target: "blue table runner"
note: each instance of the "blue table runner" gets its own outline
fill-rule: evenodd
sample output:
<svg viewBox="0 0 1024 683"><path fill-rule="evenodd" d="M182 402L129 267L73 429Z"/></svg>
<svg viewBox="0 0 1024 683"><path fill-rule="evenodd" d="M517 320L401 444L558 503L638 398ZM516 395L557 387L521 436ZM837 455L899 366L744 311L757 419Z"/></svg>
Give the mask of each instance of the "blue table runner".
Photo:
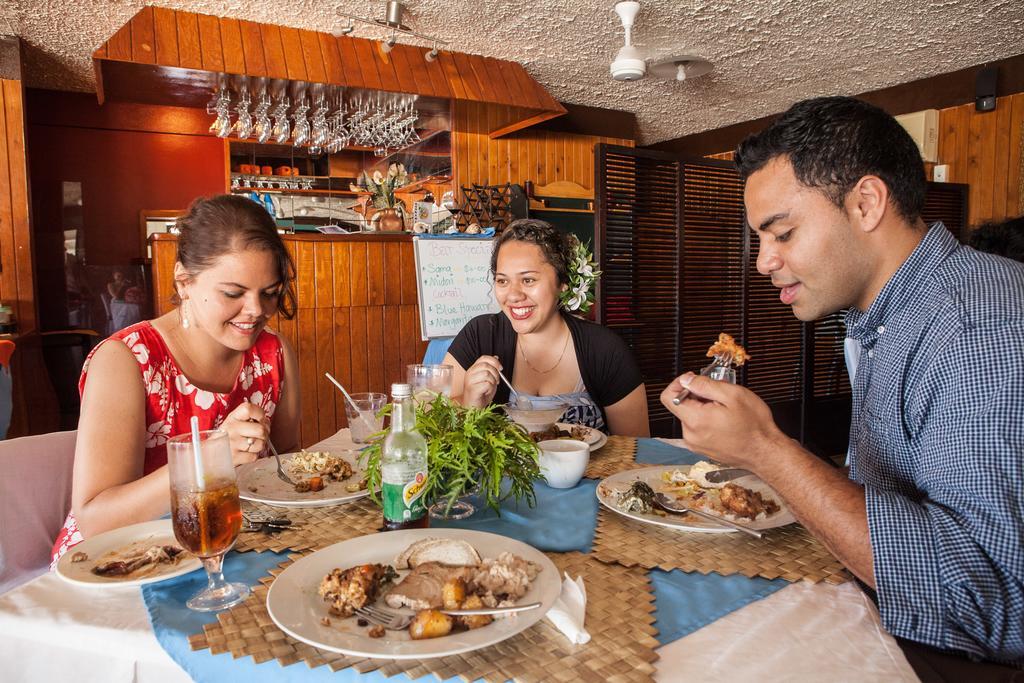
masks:
<svg viewBox="0 0 1024 683"><path fill-rule="evenodd" d="M274 660L258 665L249 657L237 660L225 655L211 655L209 650L191 651L187 637L202 630L204 624L216 622L216 616L191 612L184 603L206 583L204 572L195 572L169 581L143 586L142 593L154 632L163 649L195 680L222 683L226 680L243 679L250 683L265 681L383 681L389 679L378 672L359 674L350 668L333 672L326 666L313 669L301 664L284 667ZM465 521L431 522L435 526L466 528L504 535L525 542L545 552L591 551L599 505L595 492L597 481L585 479L572 489L554 489L542 484L536 485L537 505L532 509L524 504L506 503L500 517L486 507ZM652 570L650 574L655 595L657 639L663 644L674 641L751 602L758 600L789 584L783 580L750 579L739 575L731 576ZM231 553L225 558L225 577L252 585L287 558L287 553ZM697 454L652 439L638 439L636 459L640 465L691 464L701 458ZM436 680L431 675L416 680Z"/></svg>

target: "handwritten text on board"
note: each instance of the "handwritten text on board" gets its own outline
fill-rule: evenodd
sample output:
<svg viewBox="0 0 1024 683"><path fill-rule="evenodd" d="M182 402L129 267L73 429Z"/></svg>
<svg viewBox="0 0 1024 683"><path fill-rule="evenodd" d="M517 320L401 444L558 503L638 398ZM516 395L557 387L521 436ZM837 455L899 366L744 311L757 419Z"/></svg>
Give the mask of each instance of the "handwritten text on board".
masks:
<svg viewBox="0 0 1024 683"><path fill-rule="evenodd" d="M421 332L424 339L456 335L466 323L475 316L500 310L494 299L490 271L492 240L469 239L421 240L417 238L414 242L418 277L417 282L420 306Z"/></svg>

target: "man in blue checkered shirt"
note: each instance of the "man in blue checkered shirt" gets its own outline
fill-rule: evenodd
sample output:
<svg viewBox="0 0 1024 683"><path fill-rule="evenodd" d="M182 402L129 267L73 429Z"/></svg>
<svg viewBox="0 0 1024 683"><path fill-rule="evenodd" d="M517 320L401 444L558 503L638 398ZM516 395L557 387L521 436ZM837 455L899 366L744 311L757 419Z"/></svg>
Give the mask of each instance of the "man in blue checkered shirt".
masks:
<svg viewBox="0 0 1024 683"><path fill-rule="evenodd" d="M749 390L686 373L666 389L661 401L681 419L687 445L719 461L753 470L779 493L799 520L865 584L875 589L883 625L895 636L939 649L1019 667L1024 664L1024 265L961 246L941 224L926 226L920 217L926 190L923 164L914 142L893 118L878 108L850 98L820 98L797 103L768 129L742 142L735 161L745 184L746 219L760 239L757 268L780 288L780 300L805 322L848 308L848 335L862 347L853 392L849 477L785 437L772 419L768 406ZM685 394L678 407L670 399Z"/></svg>

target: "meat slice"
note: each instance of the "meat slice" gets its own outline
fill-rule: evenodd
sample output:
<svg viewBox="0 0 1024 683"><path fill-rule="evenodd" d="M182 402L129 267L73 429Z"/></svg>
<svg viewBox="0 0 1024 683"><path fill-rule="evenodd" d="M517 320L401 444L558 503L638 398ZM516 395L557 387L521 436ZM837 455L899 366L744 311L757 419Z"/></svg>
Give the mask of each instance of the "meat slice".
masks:
<svg viewBox="0 0 1024 683"><path fill-rule="evenodd" d="M418 566L407 575L403 581L395 586L385 595L384 599L387 605L394 608L406 607L416 610L437 609L443 606L443 587L446 581L457 577L467 579L475 568L469 567L455 567L433 562L426 562Z"/></svg>
<svg viewBox="0 0 1024 683"><path fill-rule="evenodd" d="M121 559L102 562L91 569L93 573L102 576L126 576L143 567L153 564L168 563L174 563L176 557L184 551L179 547L168 545L157 545L149 548L144 552L138 555Z"/></svg>

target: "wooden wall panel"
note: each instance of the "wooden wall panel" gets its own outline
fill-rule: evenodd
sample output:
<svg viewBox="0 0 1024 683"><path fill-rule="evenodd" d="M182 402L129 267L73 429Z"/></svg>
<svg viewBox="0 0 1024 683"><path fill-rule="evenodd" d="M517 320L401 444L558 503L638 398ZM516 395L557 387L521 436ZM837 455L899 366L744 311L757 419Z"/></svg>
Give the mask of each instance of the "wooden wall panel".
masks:
<svg viewBox="0 0 1024 683"><path fill-rule="evenodd" d="M487 133L495 108L487 104L468 102L456 102L453 106L452 140L454 181L457 187L474 183L483 184L523 183L528 180L542 186L557 181L571 181L591 190L594 186L593 155L594 145L600 142L634 147L634 140L528 129L497 139L490 139Z"/></svg>
<svg viewBox="0 0 1024 683"><path fill-rule="evenodd" d="M131 25L130 22L120 29L107 41L108 53L109 58L117 60L130 61L132 56Z"/></svg>
<svg viewBox="0 0 1024 683"><path fill-rule="evenodd" d="M319 36L320 47L325 67L325 72L327 80L331 82L342 82L346 81L346 74L342 64L341 56L337 39L330 35L321 33Z"/></svg>
<svg viewBox="0 0 1024 683"><path fill-rule="evenodd" d="M364 41L347 41L339 38L342 42L343 49L347 46L344 44L349 42L355 54L355 62L358 64L365 87L372 89L382 89L382 81L377 69L377 65L373 53L375 49L371 44Z"/></svg>
<svg viewBox="0 0 1024 683"><path fill-rule="evenodd" d="M293 80L307 80L307 71L298 29L287 27L280 27L280 34L281 40L283 47L283 52L286 65L287 77Z"/></svg>
<svg viewBox="0 0 1024 683"><path fill-rule="evenodd" d="M263 39L259 24L243 20L239 22L243 52L245 57L246 69L249 74L260 77L267 76L267 65L263 45Z"/></svg>
<svg viewBox="0 0 1024 683"><path fill-rule="evenodd" d="M155 59L158 64L175 67L179 66L179 55L177 31L175 14L173 10L158 7L153 9L154 25Z"/></svg>
<svg viewBox="0 0 1024 683"><path fill-rule="evenodd" d="M176 20L179 60L179 64L182 68L199 69L203 68L202 54L200 44L200 35L197 15L183 12L176 12Z"/></svg>
<svg viewBox="0 0 1024 683"><path fill-rule="evenodd" d="M239 21L235 19L221 18L219 21L225 71L229 73L242 74L247 74L245 58L245 53Z"/></svg>
<svg viewBox="0 0 1024 683"><path fill-rule="evenodd" d="M977 112L973 103L939 110L938 164L948 165L948 182L969 184L969 207L968 224L974 228L987 221L998 221L1024 214L1022 151L1022 138L1024 134L1024 92L997 98L996 110L989 112ZM730 150L706 156L715 159L732 160L734 152ZM930 180L933 173L934 164L926 164Z"/></svg>
<svg viewBox="0 0 1024 683"><path fill-rule="evenodd" d="M0 302L12 307L18 332L13 340L17 346L10 364L14 394L11 398L11 418L7 438L45 433L59 428L58 404L44 363L41 341L38 331L38 314L36 298L36 269L32 258L34 236L31 231L28 167L26 152L26 130L25 97L22 80L0 79Z"/></svg>
<svg viewBox="0 0 1024 683"><path fill-rule="evenodd" d="M306 68L307 80L319 83L327 82L327 73L323 55L321 51L318 34L301 29L298 33L304 61Z"/></svg>
<svg viewBox="0 0 1024 683"><path fill-rule="evenodd" d="M973 103L940 110L939 129L938 163L949 165L949 182L967 183L970 187L968 224L974 227L987 221L997 221L1024 214L1024 203L1021 196L1021 184L1024 180L1021 159L1022 134L1024 134L1024 92L997 98L996 110L989 112L976 112Z"/></svg>
<svg viewBox="0 0 1024 683"><path fill-rule="evenodd" d="M336 38L327 33L146 6L93 53L101 101L131 99L138 87L137 77L149 85L162 79L161 69L126 69L121 64L104 79L106 61L116 61L147 66L151 64L288 79L357 88L361 87L433 97L481 100L500 106L508 105L506 119L489 131L497 136L566 113L566 109L526 72L520 64L446 50L434 64L426 62L426 47L397 44L389 54L383 52L381 41L347 36ZM262 56L256 54L257 43Z"/></svg>
<svg viewBox="0 0 1024 683"><path fill-rule="evenodd" d="M198 15L200 41L203 69L218 72L224 71L224 56L221 38L219 19L208 15Z"/></svg>
<svg viewBox="0 0 1024 683"><path fill-rule="evenodd" d="M267 76L274 78L289 78L288 70L283 47L280 28L272 25L262 24L260 28L267 72Z"/></svg>
<svg viewBox="0 0 1024 683"><path fill-rule="evenodd" d="M37 327L37 316L29 212L28 174L25 135L24 91L21 80L0 80L0 267L0 301L11 306L21 334L32 332Z"/></svg>
<svg viewBox="0 0 1024 683"><path fill-rule="evenodd" d="M155 41L154 28L154 15L152 7L145 7L130 21L132 45L132 61L151 64L155 62L155 54L154 45Z"/></svg>
<svg viewBox="0 0 1024 683"><path fill-rule="evenodd" d="M314 376L310 379L315 384L311 391L305 391L304 398L315 395L316 403L312 405L306 404L303 412L317 411L317 435L320 440L334 433L338 430L335 408L335 401L339 392L327 378L324 373L329 372L337 378L334 354L334 339L335 335L333 307L315 308L315 345L316 351ZM303 376L304 385L307 379Z"/></svg>
<svg viewBox="0 0 1024 683"><path fill-rule="evenodd" d="M270 326L288 340L298 355L302 408L300 444L308 446L347 426L343 401L323 373L330 372L351 392L371 391L389 393L391 383L404 380L405 365L421 361L427 345L421 340L412 243L410 238L344 238L284 236L285 243L296 262L299 311L291 321L276 316ZM153 240L154 305L159 315L171 310L170 297L176 238L161 234Z"/></svg>

